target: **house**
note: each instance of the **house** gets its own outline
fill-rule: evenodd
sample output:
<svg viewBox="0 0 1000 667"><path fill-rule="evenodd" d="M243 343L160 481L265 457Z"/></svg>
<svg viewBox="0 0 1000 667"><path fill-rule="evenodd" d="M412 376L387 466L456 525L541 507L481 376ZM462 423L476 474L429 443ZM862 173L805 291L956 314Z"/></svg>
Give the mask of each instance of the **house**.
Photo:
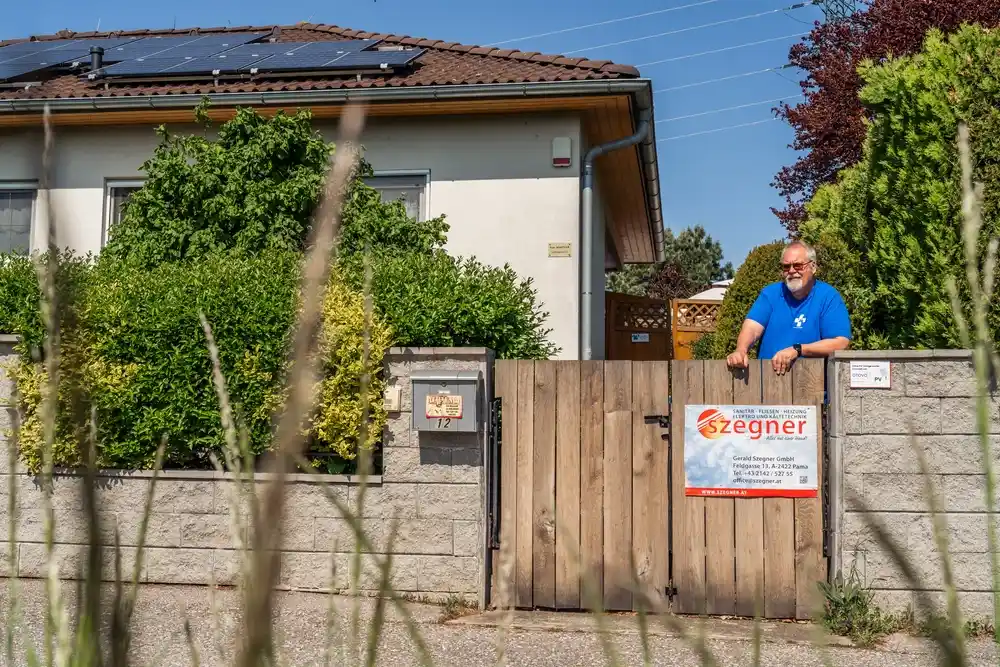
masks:
<svg viewBox="0 0 1000 667"><path fill-rule="evenodd" d="M371 184L392 198L404 197L414 216L446 215L451 226L448 251L496 265L510 264L521 276L533 278L563 359L604 358L604 271L628 263L651 263L662 255L662 227L651 85L635 68L614 63L347 29L330 25L302 23L284 26L76 33L71 31L0 42L0 250L42 249L47 234L39 225L43 109L48 106L57 137L50 197L61 243L81 252L100 252L130 192L142 185L141 165L158 143L152 128L162 124L183 132L197 103L208 96L215 120L229 118L236 106L252 106L266 112L311 107L319 130L331 141L336 137L336 119L347 102L365 101L369 118L363 139L366 157L377 173Z"/></svg>
<svg viewBox="0 0 1000 667"><path fill-rule="evenodd" d="M733 279L714 281L709 288L687 298L691 300L702 301L708 301L721 303L729 286L733 283Z"/></svg>

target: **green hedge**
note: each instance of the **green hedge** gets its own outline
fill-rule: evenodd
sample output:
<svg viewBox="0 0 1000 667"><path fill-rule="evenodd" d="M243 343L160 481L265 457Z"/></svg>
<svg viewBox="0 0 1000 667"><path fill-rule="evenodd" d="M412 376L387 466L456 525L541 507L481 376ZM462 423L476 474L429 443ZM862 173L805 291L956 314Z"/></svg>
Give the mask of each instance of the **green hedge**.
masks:
<svg viewBox="0 0 1000 667"><path fill-rule="evenodd" d="M708 360L715 359L715 332L706 332L691 344L692 359L699 360Z"/></svg>
<svg viewBox="0 0 1000 667"><path fill-rule="evenodd" d="M73 436L68 387L78 385L96 410L99 462L102 466L125 469L151 467L160 438L168 438L166 465L177 468L210 468L209 454L221 452L223 438L218 401L212 382L211 363L198 313L203 311L211 324L239 426L244 431L251 451L258 455L271 446L272 418L281 405L289 337L297 309L301 254L267 250L258 256L213 255L196 262L161 265L151 270L116 261L103 261L77 273L76 300L67 311L80 325L66 330L63 346L60 424L55 463L70 466L80 464L80 451ZM362 348L363 304L361 295L335 282L328 295L321 350L326 365L319 409L312 428L315 450L333 452L340 461L353 459L363 429L358 367ZM44 374L41 366L25 356L15 373L25 415L20 440L23 460L33 469L40 467L41 423L38 411ZM377 378L368 397L371 424L365 440L370 443L386 422ZM379 367L390 331L377 319L371 327L375 367ZM0 283L13 292L23 283L22 272L0 272Z"/></svg>
<svg viewBox="0 0 1000 667"><path fill-rule="evenodd" d="M457 347L466 346L484 346L493 350L499 358L545 359L560 351L547 338L550 331L543 326L547 315L537 303L531 279L522 279L508 266L501 268L486 266L474 259L455 259L439 251L429 254L407 253L395 255L384 254L374 259L372 289L375 306L393 329L395 344L403 346ZM360 289L363 274L358 266L351 271L354 286Z"/></svg>
<svg viewBox="0 0 1000 667"><path fill-rule="evenodd" d="M736 273L733 282L727 290L721 307L716 330L712 342L712 358L722 359L734 351L740 330L748 312L764 286L780 280L780 265L784 242L777 241L754 248ZM756 354L753 348L750 354Z"/></svg>

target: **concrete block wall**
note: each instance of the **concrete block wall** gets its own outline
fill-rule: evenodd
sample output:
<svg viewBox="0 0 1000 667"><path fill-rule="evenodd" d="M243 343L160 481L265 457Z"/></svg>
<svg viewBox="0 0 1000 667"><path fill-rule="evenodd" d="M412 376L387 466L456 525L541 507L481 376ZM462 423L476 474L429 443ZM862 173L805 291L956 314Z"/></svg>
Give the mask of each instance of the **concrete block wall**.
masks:
<svg viewBox="0 0 1000 667"><path fill-rule="evenodd" d="M871 529L871 520L878 520L911 561L933 603L943 611L944 589L940 553L936 547L926 487L931 483L939 499L947 529L954 578L964 613L971 618L993 618L993 598L987 528L990 517L986 512L982 451L976 424L976 387L971 352L961 351L855 352L837 353L828 367L828 388L831 398L831 499L834 509L831 569L848 573L852 566L876 590L882 606L898 610L917 605L910 585ZM888 360L891 365L891 389L850 389L850 361ZM1000 396L990 395L990 440L994 470L1000 471ZM913 441L925 452L927 474L922 474Z"/></svg>
<svg viewBox="0 0 1000 667"><path fill-rule="evenodd" d="M382 475L369 478L362 510L363 523L376 554L385 555L393 522L398 521L394 544L392 584L396 591L441 599L455 593L484 605L486 534L485 418L479 433L456 435L419 434L411 430L410 372L414 370L480 370L487 380L492 368L492 353L482 348L393 348L387 356L388 383L402 387L401 411L390 413L384 439ZM140 581L164 584L237 584L242 554L233 535L247 538L245 529L235 527L231 510L237 486L231 475L208 471L167 471L157 478ZM287 490L287 517L281 561L280 587L287 589L340 590L349 588L355 540L349 525L326 495L323 485L356 510L360 494L360 478L329 475L293 475ZM150 472L107 471L100 476L98 494L104 543L112 545L118 529L124 574L131 577L143 512L152 477ZM78 577L84 560L87 532L82 509L82 477L62 474L54 479L55 555L62 578ZM46 572L42 497L37 478L15 471L18 517L16 543L19 577L43 577ZM5 535L8 527L8 491L11 478L6 447L2 448L0 475L0 524ZM376 559L364 555L360 588L374 592L379 587ZM6 405L0 416L8 424L15 411L9 406L10 380L0 375L0 396ZM11 561L6 537L0 546L0 575L9 577ZM0 340L0 359L13 359L12 340ZM105 554L105 576L113 578L113 558L110 548ZM269 476L258 473L257 482L263 488Z"/></svg>

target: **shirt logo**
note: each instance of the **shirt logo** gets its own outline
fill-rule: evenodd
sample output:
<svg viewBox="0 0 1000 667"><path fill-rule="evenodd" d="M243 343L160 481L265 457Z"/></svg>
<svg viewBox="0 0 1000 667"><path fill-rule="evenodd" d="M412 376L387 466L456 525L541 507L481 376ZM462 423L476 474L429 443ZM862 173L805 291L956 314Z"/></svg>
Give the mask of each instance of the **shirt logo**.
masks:
<svg viewBox="0 0 1000 667"><path fill-rule="evenodd" d="M795 318L794 323L796 329L801 329L805 323L807 319L804 314L800 314Z"/></svg>

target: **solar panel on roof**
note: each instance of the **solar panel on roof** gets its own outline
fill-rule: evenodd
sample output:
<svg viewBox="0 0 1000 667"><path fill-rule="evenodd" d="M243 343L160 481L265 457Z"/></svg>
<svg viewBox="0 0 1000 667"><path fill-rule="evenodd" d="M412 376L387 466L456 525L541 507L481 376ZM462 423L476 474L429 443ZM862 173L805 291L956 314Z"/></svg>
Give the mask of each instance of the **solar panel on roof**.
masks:
<svg viewBox="0 0 1000 667"><path fill-rule="evenodd" d="M311 53L305 51L288 54L276 54L254 65L253 69L259 72L280 72L365 69L378 69L384 64L391 67L406 65L424 53L423 49L408 51L361 51L336 54L327 52Z"/></svg>
<svg viewBox="0 0 1000 667"><path fill-rule="evenodd" d="M141 39L106 50L104 57L106 61L119 61L138 58L163 57L177 55L200 56L212 55L245 44L268 33L257 33L227 34L198 36L194 35L179 37L150 37Z"/></svg>
<svg viewBox="0 0 1000 667"><path fill-rule="evenodd" d="M0 65L5 65L0 80L7 80L59 65L70 65L74 63L86 63L90 60L89 45L94 42L117 46L134 40L128 39L110 39L106 40L66 40L47 42L33 42L16 44L0 49Z"/></svg>
<svg viewBox="0 0 1000 667"><path fill-rule="evenodd" d="M53 46L56 42L32 42L13 45L0 50L0 63L25 62L60 62L73 57L80 49L74 48L72 43Z"/></svg>
<svg viewBox="0 0 1000 667"><path fill-rule="evenodd" d="M0 80L18 77L32 71L78 62L89 63L91 46L103 46L106 66L89 77L127 77L161 75L165 76L194 74L283 73L322 71L367 70L408 65L424 53L423 49L377 51L370 49L381 40L363 40L300 42L253 42L269 33L224 33L208 35L181 35L160 37L85 39L22 43L0 49Z"/></svg>
<svg viewBox="0 0 1000 667"><path fill-rule="evenodd" d="M268 57L257 54L246 54L230 55L226 53L209 57L188 59L184 62L162 70L163 74L216 73L236 73Z"/></svg>
<svg viewBox="0 0 1000 667"><path fill-rule="evenodd" d="M412 51L368 51L346 54L333 62L332 66L340 69L356 67L367 67L374 66L379 67L383 64L390 66L400 66L405 65L421 55L423 51L410 50Z"/></svg>
<svg viewBox="0 0 1000 667"><path fill-rule="evenodd" d="M32 64L27 65L7 64L0 64L0 80L10 79L24 75L36 70L38 67Z"/></svg>
<svg viewBox="0 0 1000 667"><path fill-rule="evenodd" d="M176 56L166 56L129 60L103 68L102 72L110 76L134 76L160 73L170 67L184 64L188 59Z"/></svg>

